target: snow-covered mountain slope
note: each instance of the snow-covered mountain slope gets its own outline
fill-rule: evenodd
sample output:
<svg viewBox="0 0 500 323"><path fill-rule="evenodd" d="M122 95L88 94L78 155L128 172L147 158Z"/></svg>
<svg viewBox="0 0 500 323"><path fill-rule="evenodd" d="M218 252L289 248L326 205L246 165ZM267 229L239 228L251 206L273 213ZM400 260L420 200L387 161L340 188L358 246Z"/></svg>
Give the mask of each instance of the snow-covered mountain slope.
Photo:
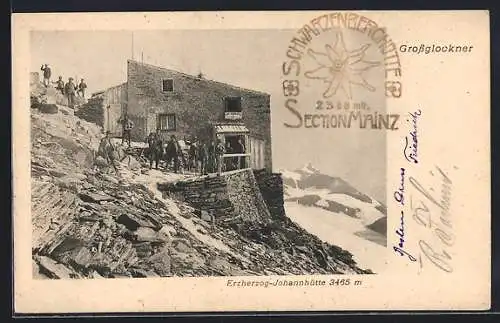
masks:
<svg viewBox="0 0 500 323"><path fill-rule="evenodd" d="M383 271L385 265L387 248L382 245L371 241L366 237L371 234L377 235L377 238L385 241L385 237L365 228L359 220L345 216L332 216L329 211L324 210L320 208L304 206L294 202L285 202L286 215L294 222L312 234L313 234L325 242L336 245L347 250L353 254L353 259L357 262L360 267L370 269L375 273L379 273Z"/></svg>
<svg viewBox="0 0 500 323"><path fill-rule="evenodd" d="M376 271L383 264L386 247L387 215L386 206L368 195L359 191L341 178L324 174L310 164L294 171L284 170L280 172L283 178L285 196L285 207L287 216L308 231L326 242L333 243L350 251L361 265Z"/></svg>
<svg viewBox="0 0 500 323"><path fill-rule="evenodd" d="M386 231L383 225L383 220L386 216L386 208L383 204L371 197L359 191L341 178L323 174L310 164L298 170L293 171L285 170L280 172L283 177L285 201L294 202L307 206L313 206L324 209L333 213L349 216L360 220L364 226L369 227L381 234L386 235Z"/></svg>

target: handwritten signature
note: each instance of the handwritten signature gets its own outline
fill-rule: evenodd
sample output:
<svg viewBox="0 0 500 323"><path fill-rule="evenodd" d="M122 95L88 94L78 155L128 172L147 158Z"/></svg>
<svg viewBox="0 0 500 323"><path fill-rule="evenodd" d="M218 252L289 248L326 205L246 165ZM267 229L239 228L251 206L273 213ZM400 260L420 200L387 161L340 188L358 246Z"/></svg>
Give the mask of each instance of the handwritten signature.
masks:
<svg viewBox="0 0 500 323"><path fill-rule="evenodd" d="M394 196L395 200L403 206L404 206L404 202L405 182L405 168L400 168L400 185L398 189L394 192Z"/></svg>
<svg viewBox="0 0 500 323"><path fill-rule="evenodd" d="M411 122L413 130L409 134L411 138L411 144L407 135L405 138L405 142L404 155L407 161L415 163L418 163L418 136L417 125L418 117L421 116L421 109L409 114L411 118Z"/></svg>
<svg viewBox="0 0 500 323"><path fill-rule="evenodd" d="M436 169L440 177L441 195L437 198L431 194L432 188L427 189L416 179L410 176L409 181L413 187L422 195L415 201L411 195L410 200L410 206L413 212L413 219L419 224L432 231L438 240L438 244L432 244L425 240L420 240L418 244L422 253L433 265L442 270L449 273L453 271L451 263L452 259L448 249L454 245L455 241L455 237L452 231L452 222L450 218L450 210L452 186L452 182L449 177L440 167L436 166ZM437 220L431 211L431 206L437 207L440 213L439 220ZM430 175L435 176L434 172L430 171ZM422 262L420 259L420 264L422 267Z"/></svg>
<svg viewBox="0 0 500 323"><path fill-rule="evenodd" d="M401 256L407 256L411 262L414 262L418 260L412 255L406 251L404 249L405 236L404 221L404 213L405 212L401 211L400 223L400 227L395 231L396 233L399 237L399 241L398 246L393 246L393 250Z"/></svg>

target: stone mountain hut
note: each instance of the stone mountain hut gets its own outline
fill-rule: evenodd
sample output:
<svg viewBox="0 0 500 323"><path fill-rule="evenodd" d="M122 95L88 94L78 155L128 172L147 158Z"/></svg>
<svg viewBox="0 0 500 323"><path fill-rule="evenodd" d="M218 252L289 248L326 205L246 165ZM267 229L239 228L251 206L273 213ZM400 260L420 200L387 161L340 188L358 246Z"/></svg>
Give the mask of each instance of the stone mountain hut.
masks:
<svg viewBox="0 0 500 323"><path fill-rule="evenodd" d="M228 147L241 147L236 143L240 140L243 144L244 151L233 150L223 157L228 158L243 157L246 168L272 170L270 119L270 98L269 94L206 79L202 76L192 76L180 72L135 61L127 60L127 82L94 94L101 97L104 118L103 123L105 131L109 131L115 136L121 136L121 126L118 121L125 113L135 124L131 134L133 141L143 142L149 133L159 130L164 140L168 140L172 134L179 138L189 140L195 137L204 142L219 139Z"/></svg>

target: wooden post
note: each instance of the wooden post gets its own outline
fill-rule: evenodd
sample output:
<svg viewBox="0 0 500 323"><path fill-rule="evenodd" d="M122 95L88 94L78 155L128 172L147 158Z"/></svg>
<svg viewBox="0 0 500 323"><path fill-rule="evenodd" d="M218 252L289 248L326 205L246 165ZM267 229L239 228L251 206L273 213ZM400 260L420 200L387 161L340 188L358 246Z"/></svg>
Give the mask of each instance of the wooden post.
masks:
<svg viewBox="0 0 500 323"><path fill-rule="evenodd" d="M244 139L244 151L243 153L247 154L249 149L248 144L249 146L249 138L248 134L245 134ZM249 157L248 159L246 155L244 158L244 168L248 168L249 167L250 159Z"/></svg>

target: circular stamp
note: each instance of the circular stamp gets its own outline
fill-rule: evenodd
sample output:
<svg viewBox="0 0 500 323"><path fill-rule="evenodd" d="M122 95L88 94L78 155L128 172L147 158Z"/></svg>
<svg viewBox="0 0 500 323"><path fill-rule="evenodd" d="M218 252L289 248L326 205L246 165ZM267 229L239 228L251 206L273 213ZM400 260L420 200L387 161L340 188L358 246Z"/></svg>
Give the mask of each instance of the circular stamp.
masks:
<svg viewBox="0 0 500 323"><path fill-rule="evenodd" d="M360 14L349 12L338 12L323 15L312 19L299 29L289 42L285 53L286 57L282 64L282 87L285 108L291 113L290 122L284 122L286 128L351 128L389 130L396 130L399 115L386 113L387 100L400 98L404 92L401 80L402 72L397 47L384 28L372 20Z"/></svg>

